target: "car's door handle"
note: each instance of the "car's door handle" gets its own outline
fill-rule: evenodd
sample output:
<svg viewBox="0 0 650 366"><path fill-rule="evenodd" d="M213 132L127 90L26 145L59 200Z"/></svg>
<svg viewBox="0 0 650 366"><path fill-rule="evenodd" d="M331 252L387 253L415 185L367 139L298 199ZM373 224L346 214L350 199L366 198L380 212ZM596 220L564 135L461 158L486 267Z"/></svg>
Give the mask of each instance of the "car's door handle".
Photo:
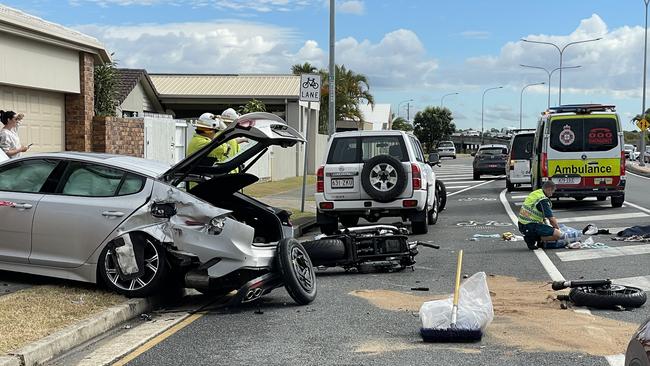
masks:
<svg viewBox="0 0 650 366"><path fill-rule="evenodd" d="M21 209L30 209L34 206L32 204L22 203L17 203L13 205L14 208Z"/></svg>
<svg viewBox="0 0 650 366"><path fill-rule="evenodd" d="M105 211L101 214L106 217L120 217L124 216L124 214L123 212L115 211Z"/></svg>

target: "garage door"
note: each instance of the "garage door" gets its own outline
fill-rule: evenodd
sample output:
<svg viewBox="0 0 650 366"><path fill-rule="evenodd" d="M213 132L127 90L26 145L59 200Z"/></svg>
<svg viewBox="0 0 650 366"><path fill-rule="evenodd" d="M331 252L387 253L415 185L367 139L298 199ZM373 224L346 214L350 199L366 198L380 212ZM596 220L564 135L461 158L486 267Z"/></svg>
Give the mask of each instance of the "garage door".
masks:
<svg viewBox="0 0 650 366"><path fill-rule="evenodd" d="M25 117L21 126L18 131L23 144L34 143L29 152L55 152L64 150L64 132L65 102L63 93L47 92L30 89L7 86L0 86L0 109L14 111L18 113L24 113Z"/></svg>

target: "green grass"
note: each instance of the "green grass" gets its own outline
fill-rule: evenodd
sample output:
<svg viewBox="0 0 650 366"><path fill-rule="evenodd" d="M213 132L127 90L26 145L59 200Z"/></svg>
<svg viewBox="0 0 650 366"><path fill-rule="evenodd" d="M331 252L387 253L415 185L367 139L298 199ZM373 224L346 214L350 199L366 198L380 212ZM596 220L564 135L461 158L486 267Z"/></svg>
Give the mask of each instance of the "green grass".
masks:
<svg viewBox="0 0 650 366"><path fill-rule="evenodd" d="M275 194L277 194L301 188L303 177L293 177L278 181L256 183L244 189L244 193L257 198ZM316 182L316 178L313 174L307 177L307 185L314 185Z"/></svg>

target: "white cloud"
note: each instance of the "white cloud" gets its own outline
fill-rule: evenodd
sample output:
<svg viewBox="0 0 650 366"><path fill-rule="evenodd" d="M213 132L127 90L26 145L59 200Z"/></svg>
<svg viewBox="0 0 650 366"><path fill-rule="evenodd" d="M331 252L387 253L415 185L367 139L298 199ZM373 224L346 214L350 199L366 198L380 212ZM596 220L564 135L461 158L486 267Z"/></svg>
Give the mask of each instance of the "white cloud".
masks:
<svg viewBox="0 0 650 366"><path fill-rule="evenodd" d="M373 43L367 40L359 41L351 37L340 40L336 43L336 64L344 64L351 69L367 75L371 83L371 87L396 88L411 88L426 85L430 85L433 81L434 72L438 67L437 61L427 55L424 46L414 32L404 29L399 29L385 35L379 43Z"/></svg>
<svg viewBox="0 0 650 366"><path fill-rule="evenodd" d="M317 0L67 0L70 4L75 6L85 3L93 3L103 7L107 7L111 5L124 6L144 6L163 5L201 7L210 7L242 11L272 12L275 11L291 11L303 8L309 5L317 4Z"/></svg>
<svg viewBox="0 0 650 366"><path fill-rule="evenodd" d="M208 73L288 73L292 64L309 62L318 67L327 67L327 52L314 40L299 40L295 30L261 23L228 21L222 22L155 24L145 24L134 26L111 26L89 25L77 27L80 31L98 38L110 51L114 51L120 67L144 68L151 72ZM351 37L342 39L337 42L336 62L368 77L371 88L407 89L431 84L438 65L436 61L428 56L421 42L415 33L409 30L401 29L386 34L377 44L367 40L359 41Z"/></svg>
<svg viewBox="0 0 650 366"><path fill-rule="evenodd" d="M603 37L600 41L569 46L564 53L563 66L581 65L580 69L563 71L563 93L594 94L604 94L619 98L638 97L642 78L643 28L625 26L608 31L607 24L595 13L591 17L582 20L576 29L570 35L529 35L522 38L532 40L556 43L561 46L571 42L594 38ZM547 74L540 70L524 69L518 65L523 64L539 66L552 70L559 65L559 53L553 46L526 43L518 40L505 43L498 55L490 55L468 58L464 64L444 70L437 81L442 84L470 87L484 87L488 85L505 85L516 90L526 83L548 81ZM553 74L552 91L556 94L558 85L558 73ZM538 92L542 92L545 88L535 88Z"/></svg>
<svg viewBox="0 0 650 366"><path fill-rule="evenodd" d="M364 14L365 10L365 5L363 1L355 0L346 0L348 1L343 1L338 4L338 10L342 13L344 13L360 15Z"/></svg>
<svg viewBox="0 0 650 366"><path fill-rule="evenodd" d="M477 39L482 40L487 39L490 37L491 33L486 31L477 31L470 30L462 32L460 34L463 38L470 39Z"/></svg>

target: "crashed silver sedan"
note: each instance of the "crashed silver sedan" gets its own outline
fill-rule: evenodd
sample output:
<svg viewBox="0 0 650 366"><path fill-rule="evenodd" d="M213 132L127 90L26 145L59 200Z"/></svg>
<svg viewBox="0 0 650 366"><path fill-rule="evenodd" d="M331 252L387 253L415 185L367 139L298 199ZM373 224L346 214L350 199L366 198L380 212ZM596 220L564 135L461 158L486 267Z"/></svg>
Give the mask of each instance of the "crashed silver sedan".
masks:
<svg viewBox="0 0 650 366"><path fill-rule="evenodd" d="M240 117L205 147L172 167L144 159L114 155L70 152L33 155L0 163L0 269L88 282L103 282L112 290L131 297L149 296L181 280L184 285L205 293L224 294L237 290L236 301L247 302L256 300L273 289L284 285L291 297L299 304L309 304L316 296L315 276L311 262L304 248L294 239L289 212L269 206L240 192L242 188L256 182L258 178L246 172L271 146L289 147L304 141L302 136L277 116L266 113L252 113ZM208 156L213 149L238 137L248 138L237 155L219 163Z"/></svg>

